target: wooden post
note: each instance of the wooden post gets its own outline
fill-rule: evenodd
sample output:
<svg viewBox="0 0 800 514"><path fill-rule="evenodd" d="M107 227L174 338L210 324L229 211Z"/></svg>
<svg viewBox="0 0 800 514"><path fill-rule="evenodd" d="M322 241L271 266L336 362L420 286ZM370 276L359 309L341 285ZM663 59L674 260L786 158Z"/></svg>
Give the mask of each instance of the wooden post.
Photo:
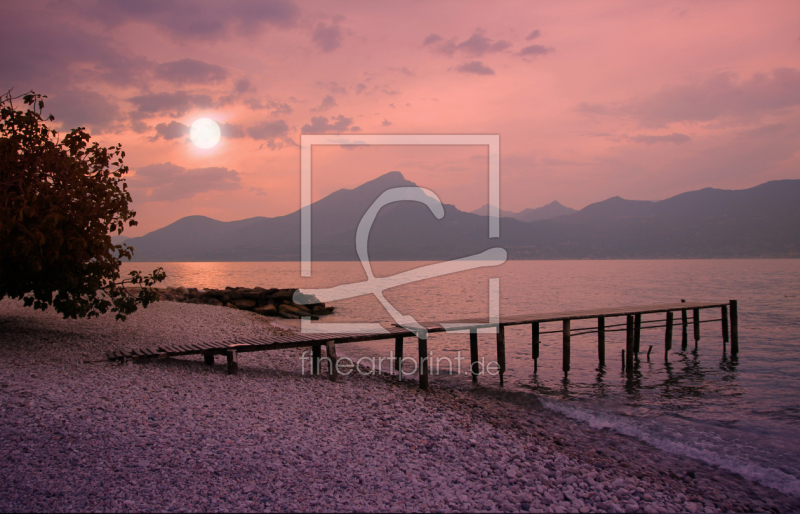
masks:
<svg viewBox="0 0 800 514"><path fill-rule="evenodd" d="M605 362L605 318L601 316L598 319L598 357L600 366L604 366Z"/></svg>
<svg viewBox="0 0 800 514"><path fill-rule="evenodd" d="M538 373L538 360L540 353L540 326L539 322L532 322L532 357L534 361L534 373Z"/></svg>
<svg viewBox="0 0 800 514"><path fill-rule="evenodd" d="M398 374L398 378L401 382L403 373L402 367L403 351L404 351L403 344L403 336L399 336L395 338L395 362Z"/></svg>
<svg viewBox="0 0 800 514"><path fill-rule="evenodd" d="M497 356L499 369L500 379L500 386L502 387L504 384L504 373L506 369L505 344L504 329L503 325L497 325Z"/></svg>
<svg viewBox="0 0 800 514"><path fill-rule="evenodd" d="M337 363L338 360L335 349L335 340L330 340L326 342L326 348L327 356L329 363L329 379L334 382L336 382L338 377Z"/></svg>
<svg viewBox="0 0 800 514"><path fill-rule="evenodd" d="M476 329L470 329L470 369L472 377L472 382L477 382L478 378L479 369L478 354L478 335Z"/></svg>
<svg viewBox="0 0 800 514"><path fill-rule="evenodd" d="M569 372L570 368L570 338L571 334L570 327L570 320L568 319L563 320L562 337L562 369L565 374Z"/></svg>
<svg viewBox="0 0 800 514"><path fill-rule="evenodd" d="M640 351L641 329L641 313L636 313L634 319L634 353L638 355Z"/></svg>
<svg viewBox="0 0 800 514"><path fill-rule="evenodd" d="M673 329L673 325L674 315L672 311L668 311L666 318L665 343L665 360L668 360L669 351L670 351L672 347Z"/></svg>
<svg viewBox="0 0 800 514"><path fill-rule="evenodd" d="M738 329L738 304L737 300L730 300L730 320L731 352L732 356L737 355L739 350Z"/></svg>
<svg viewBox="0 0 800 514"><path fill-rule="evenodd" d="M685 351L687 349L688 341L688 318L686 309L682 309L681 314L682 312L682 351ZM681 303L686 303L685 299L681 299Z"/></svg>
<svg viewBox="0 0 800 514"><path fill-rule="evenodd" d="M238 373L238 361L237 357L238 353L237 350L231 349L226 350L227 362L227 375L233 375Z"/></svg>
<svg viewBox="0 0 800 514"><path fill-rule="evenodd" d="M634 330L634 315L627 315L626 332L626 363L625 363L627 374L633 374L634 354L633 350Z"/></svg>
<svg viewBox="0 0 800 514"><path fill-rule="evenodd" d="M698 348L698 344L700 337L700 328L699 311L698 307L693 310L693 326L694 332L695 350L699 349Z"/></svg>
<svg viewBox="0 0 800 514"><path fill-rule="evenodd" d="M320 376L321 358L321 344L312 345L312 376Z"/></svg>
<svg viewBox="0 0 800 514"><path fill-rule="evenodd" d="M419 374L419 385L420 389L427 391L429 386L429 364L427 344L427 338L423 338L419 337L418 340Z"/></svg>
<svg viewBox="0 0 800 514"><path fill-rule="evenodd" d="M214 364L214 354L208 353L204 355L204 362L206 365L213 366Z"/></svg>
<svg viewBox="0 0 800 514"><path fill-rule="evenodd" d="M728 313L728 305L721 306L722 331L722 336L724 344L729 342L729 336Z"/></svg>

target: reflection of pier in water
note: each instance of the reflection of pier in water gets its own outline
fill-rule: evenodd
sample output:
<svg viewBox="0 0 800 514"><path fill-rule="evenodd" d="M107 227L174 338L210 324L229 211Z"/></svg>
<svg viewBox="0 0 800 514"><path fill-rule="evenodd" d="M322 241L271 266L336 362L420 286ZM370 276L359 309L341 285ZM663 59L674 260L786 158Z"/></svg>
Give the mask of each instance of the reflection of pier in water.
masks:
<svg viewBox="0 0 800 514"><path fill-rule="evenodd" d="M416 337L418 341L418 354L419 384L422 389L427 389L430 372L430 356L427 349L428 333L447 332L469 332L472 380L477 382L480 372L478 333L488 330L496 334L497 364L501 387L506 367L505 326L531 325L531 354L537 370L540 351L540 338L541 334L562 333L562 369L564 373L564 389L568 388L572 338L597 333L597 353L600 366L596 385L601 388L605 364L605 338L607 332L626 331L626 346L623 369L628 379L626 387L632 395L640 388L641 373L639 369L641 330L665 328L664 356L667 360L672 347L673 331L676 326L681 330L681 349L685 351L688 346L689 325L691 321L695 351L699 346L701 323L721 322L723 342L731 345L731 361L723 361L720 368L732 373L735 368L735 359L738 352L738 324L737 301L721 303L694 302L608 308L555 313L503 316L493 320L475 319L420 323L423 330L394 326L385 327L381 333L310 333L228 341L217 343L179 344L151 349L147 348L107 352L108 359L144 358L202 354L207 364L214 364L214 355L227 355L228 373L235 373L238 368L237 357L238 353L290 348L310 347L312 351L311 366L312 374L320 375L322 361L327 361L329 377L334 381L338 376L335 344L391 339L395 341L394 359L399 379L403 379L403 340L408 337ZM700 320L700 311L720 308L721 318ZM596 320L596 327L572 327L572 321ZM642 315L665 314L665 319L642 320ZM547 323L561 324L557 330L542 330ZM605 323L615 318L625 318L625 323ZM327 356L322 358L322 346L326 346ZM680 320L675 319L675 313L680 313ZM691 372L690 363L684 373Z"/></svg>

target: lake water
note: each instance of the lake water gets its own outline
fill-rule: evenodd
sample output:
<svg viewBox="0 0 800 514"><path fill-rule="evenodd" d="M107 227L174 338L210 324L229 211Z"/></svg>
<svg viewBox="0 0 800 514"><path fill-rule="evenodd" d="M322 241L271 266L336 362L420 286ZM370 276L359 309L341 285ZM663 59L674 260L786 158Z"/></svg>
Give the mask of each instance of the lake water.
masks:
<svg viewBox="0 0 800 514"><path fill-rule="evenodd" d="M537 374L530 356L530 326L506 328L507 354L506 388L538 396L548 408L599 428L607 428L644 440L665 451L688 455L732 471L800 498L800 333L800 260L648 260L644 261L510 261L498 267L482 268L401 286L385 292L386 298L402 313L423 321L488 315L489 278L500 278L500 311L504 315L680 301L725 301L733 298L739 301L740 352L737 360L724 353L719 322L702 324L699 351L695 352L690 328L689 350L681 351L679 328L676 332L668 363L664 361L664 329L642 330L642 361L632 380L621 370L621 354L625 341L625 332L607 333L606 367L598 368L595 334L573 337L571 370L566 381L561 370L561 334L543 335ZM258 262L254 263L125 263L123 271L163 266L168 275L167 285L221 288L227 286L325 288L367 279L359 262L314 262L312 278L300 278L299 263ZM376 299L370 296L334 302L337 312L323 321L393 321ZM467 334L433 334L428 343L434 357L470 356ZM388 357L393 345L391 341L346 344L341 350L350 357ZM387 276L428 264L420 262L375 262L375 276ZM436 374L430 380L461 388L472 388L465 364L460 375ZM480 335L480 352L487 360L495 358L494 335ZM481 387L499 387L497 377L482 376ZM405 355L417 355L415 340L407 340ZM701 319L719 318L719 310L701 311ZM542 330L557 330L561 324L542 324ZM653 348L649 363L644 355L651 344ZM611 318L607 324L623 322L625 318ZM573 322L574 326L594 325L587 321Z"/></svg>

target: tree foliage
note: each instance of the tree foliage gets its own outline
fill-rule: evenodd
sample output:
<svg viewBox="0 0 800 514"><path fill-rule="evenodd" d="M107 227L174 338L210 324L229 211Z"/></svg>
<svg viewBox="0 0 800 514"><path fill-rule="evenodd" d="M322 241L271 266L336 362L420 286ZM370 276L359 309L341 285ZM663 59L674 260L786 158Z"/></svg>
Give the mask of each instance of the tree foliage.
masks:
<svg viewBox="0 0 800 514"><path fill-rule="evenodd" d="M112 244L111 235L122 234L125 225L136 226L135 213L128 206L132 200L123 177L128 171L121 146L102 147L96 142L90 144L90 135L81 127L75 128L59 141L57 131L50 129L44 122L54 120L52 115L45 120L41 116L46 96L31 92L22 96L26 110L16 110L10 91L0 97L0 297L23 298L25 305L44 310L50 305L66 318L91 317L111 311L122 321L140 305L144 307L158 298L152 286L167 276L160 267L147 276L133 270L125 280L120 280L121 258L132 258L133 247Z"/></svg>

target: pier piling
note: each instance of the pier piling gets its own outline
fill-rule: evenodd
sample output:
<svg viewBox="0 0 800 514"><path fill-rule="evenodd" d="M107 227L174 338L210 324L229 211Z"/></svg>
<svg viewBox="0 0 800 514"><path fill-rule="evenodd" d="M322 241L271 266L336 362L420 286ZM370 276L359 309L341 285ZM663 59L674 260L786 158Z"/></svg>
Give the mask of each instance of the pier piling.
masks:
<svg viewBox="0 0 800 514"><path fill-rule="evenodd" d="M731 355L734 356L738 354L739 345L738 336L738 304L737 300L730 300L730 317Z"/></svg>
<svg viewBox="0 0 800 514"><path fill-rule="evenodd" d="M634 355L633 347L634 345L634 316L630 314L626 316L626 360L625 364L626 370L629 375L633 373Z"/></svg>
<svg viewBox="0 0 800 514"><path fill-rule="evenodd" d="M641 331L641 313L634 314L634 341L633 343L634 347L633 349L637 359L640 351Z"/></svg>
<svg viewBox="0 0 800 514"><path fill-rule="evenodd" d="M605 317L599 315L598 320L598 358L600 367L605 365Z"/></svg>
<svg viewBox="0 0 800 514"><path fill-rule="evenodd" d="M326 349L328 361L329 369L329 379L334 382L336 382L338 377L338 370L337 368L338 360L335 349L335 340L330 340L326 342Z"/></svg>
<svg viewBox="0 0 800 514"><path fill-rule="evenodd" d="M693 311L693 322L695 347L695 351L697 351L700 337L700 328L699 309L695 308Z"/></svg>
<svg viewBox="0 0 800 514"><path fill-rule="evenodd" d="M498 324L497 329L497 356L499 368L500 382L501 388L504 384L504 373L506 369L505 341L504 330L504 326Z"/></svg>
<svg viewBox="0 0 800 514"><path fill-rule="evenodd" d="M665 360L668 360L669 352L672 348L673 328L673 323L674 315L672 311L668 311L666 314L665 344Z"/></svg>
<svg viewBox="0 0 800 514"><path fill-rule="evenodd" d="M321 354L321 344L316 344L312 346L312 376L320 376Z"/></svg>
<svg viewBox="0 0 800 514"><path fill-rule="evenodd" d="M729 336L728 313L728 306L721 306L722 332L722 336L724 344L729 342Z"/></svg>
<svg viewBox="0 0 800 514"><path fill-rule="evenodd" d="M539 322L532 322L532 357L534 361L534 373L537 373L538 369L538 360L540 353L540 326Z"/></svg>
<svg viewBox="0 0 800 514"><path fill-rule="evenodd" d="M686 351L688 343L688 318L686 309L681 309L682 319L682 336L681 347L682 351ZM683 298L680 303L684 303L687 301Z"/></svg>
<svg viewBox="0 0 800 514"><path fill-rule="evenodd" d="M234 375L238 373L238 357L237 359L238 354L237 350L232 350L230 349L226 351L227 361L227 375Z"/></svg>
<svg viewBox="0 0 800 514"><path fill-rule="evenodd" d="M418 337L419 379L419 385L420 389L427 391L429 386L429 362L427 342L427 338Z"/></svg>
<svg viewBox="0 0 800 514"><path fill-rule="evenodd" d="M470 368L473 382L477 382L479 374L478 349L478 335L476 329L472 329L470 332Z"/></svg>
<svg viewBox="0 0 800 514"><path fill-rule="evenodd" d="M570 347L571 339L570 320L566 318L563 322L562 354L562 368L565 375L569 372L570 368Z"/></svg>
<svg viewBox="0 0 800 514"><path fill-rule="evenodd" d="M209 366L213 366L214 364L215 359L214 358L214 354L204 354L204 363Z"/></svg>
<svg viewBox="0 0 800 514"><path fill-rule="evenodd" d="M398 380L402 381L403 369L402 371L403 349L403 337L399 336L395 338L395 355L396 367L398 374Z"/></svg>

